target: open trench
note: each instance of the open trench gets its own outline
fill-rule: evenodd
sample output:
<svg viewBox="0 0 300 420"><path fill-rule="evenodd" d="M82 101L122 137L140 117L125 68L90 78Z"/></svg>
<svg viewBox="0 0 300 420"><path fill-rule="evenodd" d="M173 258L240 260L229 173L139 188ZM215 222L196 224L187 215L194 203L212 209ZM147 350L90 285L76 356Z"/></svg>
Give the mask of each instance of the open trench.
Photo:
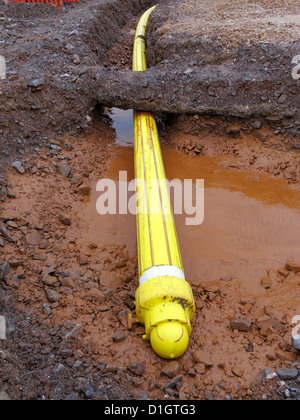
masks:
<svg viewBox="0 0 300 420"><path fill-rule="evenodd" d="M134 311L134 296L138 283L135 216L130 214L99 215L96 206L100 195L96 187L99 180L108 178L115 181L118 193L124 194L129 183L118 180L120 171L127 171L127 182L134 178L133 159L132 112L95 104L87 125L80 134L73 132L51 135L19 156L24 170L19 171L9 165L3 182L5 189L0 215L2 230L0 308L8 320L8 340L0 343L1 366L0 389L13 399L80 399L119 398L131 399L263 399L298 398L296 380L286 385L276 381L267 381L264 375L282 368L299 368L299 354L291 345L292 318L300 314L299 274L286 261L299 261L300 207L299 154L280 132L274 134L274 127L251 118L225 117L208 114L175 115L159 112L157 117L167 177L171 180L205 179L205 213L203 223L196 226L186 226L187 213L174 215L187 279L192 286L196 302L196 315L192 322L193 332L188 350L178 361L171 364L155 355L149 343L141 339L145 328L137 324L128 330L126 313ZM134 13L134 17L120 23L122 30L107 52L107 65L117 72L130 70L134 30L140 13Z"/></svg>

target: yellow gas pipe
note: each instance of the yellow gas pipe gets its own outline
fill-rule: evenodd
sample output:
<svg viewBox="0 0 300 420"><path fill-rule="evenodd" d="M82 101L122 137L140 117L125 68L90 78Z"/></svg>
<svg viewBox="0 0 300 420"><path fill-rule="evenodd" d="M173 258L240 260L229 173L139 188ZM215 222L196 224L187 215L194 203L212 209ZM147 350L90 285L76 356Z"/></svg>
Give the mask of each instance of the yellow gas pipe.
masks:
<svg viewBox="0 0 300 420"><path fill-rule="evenodd" d="M146 112L134 111L134 134L136 191L138 199L137 224L137 235L140 285L136 293L136 303L137 321L145 325L146 332L143 338L151 341L152 348L160 356L167 359L173 359L182 355L187 348L191 331L191 320L195 313L195 307L193 295L190 285L186 282L181 257L163 162L156 123L153 114ZM134 44L133 65L133 71L145 71L147 67L145 54L146 46L145 40L146 28L150 15L156 6L154 6L143 15L138 25Z"/></svg>

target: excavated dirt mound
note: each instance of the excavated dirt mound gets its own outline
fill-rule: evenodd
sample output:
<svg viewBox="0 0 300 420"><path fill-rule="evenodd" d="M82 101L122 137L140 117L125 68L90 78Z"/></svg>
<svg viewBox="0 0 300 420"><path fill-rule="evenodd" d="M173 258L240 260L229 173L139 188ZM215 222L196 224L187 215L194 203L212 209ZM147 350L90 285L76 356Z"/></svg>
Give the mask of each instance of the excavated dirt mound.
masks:
<svg viewBox="0 0 300 420"><path fill-rule="evenodd" d="M296 1L274 2L258 1L211 2L161 1L150 20L147 53L150 70L142 74L131 72L132 44L139 15L154 2L143 0L81 1L62 10L41 5L0 4L1 55L7 59L7 79L0 81L0 132L1 136L0 177L0 313L7 321L7 340L0 340L0 399L275 399L299 399L299 352L291 345L292 318L300 313L298 244L299 208L299 81L292 78L291 58L299 53L299 24ZM168 177L206 178L209 212L208 223L189 231L178 217L177 222L187 275L193 289L197 308L189 350L177 361L169 363L153 353L149 343L142 340L144 329L139 323L128 329L127 314L134 311L134 297L138 282L134 216L100 217L96 211L96 182L103 178L117 179L119 170L126 170L133 178L133 148L119 145L111 113L104 106L147 109L160 113L158 121ZM294 265L285 265L289 258L296 259Z"/></svg>
<svg viewBox="0 0 300 420"><path fill-rule="evenodd" d="M119 71L115 74L108 74L104 83L99 83L99 100L113 106L139 108L157 112L210 114L226 116L271 118L278 126L287 127L295 134L299 133L299 81L292 76L296 71L292 60L299 55L299 12L296 1L277 2L257 1L235 1L231 2L219 1L163 1L151 16L147 37L147 57L150 70L145 74L130 74L124 71ZM139 84L144 89L136 89Z"/></svg>
<svg viewBox="0 0 300 420"><path fill-rule="evenodd" d="M11 154L19 149L17 141L21 141L28 145L40 145L49 133L79 132L88 128L88 119L97 103L97 81L92 71L93 67L99 69L101 79L105 74L105 69L109 64L108 54L110 49L119 38L123 26L135 15L139 15L142 10L153 3L149 0L125 1L95 1L83 0L78 4L59 9L54 7L35 4L10 4L7 8L1 1L0 8L0 17L1 21L0 36L2 40L0 54L6 58L7 80L0 80L1 103L0 130L2 138L3 154Z"/></svg>

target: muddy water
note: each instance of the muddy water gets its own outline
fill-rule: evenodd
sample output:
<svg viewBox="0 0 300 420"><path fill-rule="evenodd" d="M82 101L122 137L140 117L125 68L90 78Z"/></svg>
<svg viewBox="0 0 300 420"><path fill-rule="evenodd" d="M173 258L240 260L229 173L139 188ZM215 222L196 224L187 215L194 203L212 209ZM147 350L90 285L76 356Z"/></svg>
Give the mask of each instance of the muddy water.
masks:
<svg viewBox="0 0 300 420"><path fill-rule="evenodd" d="M128 110L124 111L117 108L113 108L110 113L113 122L112 126L116 133L115 144L122 146L129 146L129 147L133 145L133 110Z"/></svg>
<svg viewBox="0 0 300 420"><path fill-rule="evenodd" d="M174 215L187 279L195 286L209 284L220 281L238 284L237 291L240 295L256 297L263 296L267 293L261 285L261 279L266 276L266 271L271 268L275 270L285 266L286 260L300 255L300 190L290 186L283 180L276 179L270 176L246 171L222 169L222 158L197 157L193 159L162 144L167 179L205 179L205 216L203 224L196 226L187 226L185 222L187 214ZM79 226L81 246L86 247L92 242L100 248L108 244L126 245L131 257L136 256L136 238L135 215L99 215L96 210L96 203L100 193L96 191L96 184L98 180L94 180L91 197L76 207L80 220ZM109 146L111 151L107 178L119 181L119 171L128 171L128 182L134 178L133 148L128 120L132 125L132 113L123 114L115 111L114 127L116 131L116 141ZM118 183L118 189L126 187L126 183ZM122 116L126 127L122 133Z"/></svg>

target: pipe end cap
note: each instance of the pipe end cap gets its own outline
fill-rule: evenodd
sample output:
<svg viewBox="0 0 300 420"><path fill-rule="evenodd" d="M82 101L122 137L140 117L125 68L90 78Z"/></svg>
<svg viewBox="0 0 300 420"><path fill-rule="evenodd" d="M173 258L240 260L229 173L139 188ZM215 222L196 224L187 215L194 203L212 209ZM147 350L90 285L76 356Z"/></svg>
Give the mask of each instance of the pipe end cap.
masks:
<svg viewBox="0 0 300 420"><path fill-rule="evenodd" d="M150 337L151 344L154 351L161 357L167 359L175 359L181 356L186 350L188 346L189 342L189 334L187 329L185 325L175 321L169 321L160 324L155 327L151 332Z"/></svg>

